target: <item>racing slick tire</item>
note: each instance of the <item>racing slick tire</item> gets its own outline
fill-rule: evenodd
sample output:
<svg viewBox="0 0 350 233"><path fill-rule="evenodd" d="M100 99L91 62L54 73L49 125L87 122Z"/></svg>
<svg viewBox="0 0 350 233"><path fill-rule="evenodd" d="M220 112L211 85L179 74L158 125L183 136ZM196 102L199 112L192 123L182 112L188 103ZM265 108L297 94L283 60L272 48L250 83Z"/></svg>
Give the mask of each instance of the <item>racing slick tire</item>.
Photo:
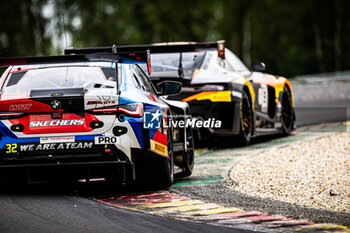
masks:
<svg viewBox="0 0 350 233"><path fill-rule="evenodd" d="M294 118L294 114L292 104L292 98L290 89L286 86L285 85L283 92L281 102L281 109L282 107L281 114L282 134L286 136L291 134L293 128Z"/></svg>
<svg viewBox="0 0 350 233"><path fill-rule="evenodd" d="M168 127L167 132L167 139L168 157L158 156L155 158L140 158L136 160L136 184L138 188L143 189L166 189L170 187L173 183L174 179L174 159L172 135L172 129Z"/></svg>
<svg viewBox="0 0 350 233"><path fill-rule="evenodd" d="M164 189L168 188L173 184L174 180L174 159L172 135L171 128L167 128L167 141L168 157L164 157L160 158L159 165L157 169L158 173L157 175L159 179L158 182L158 187Z"/></svg>
<svg viewBox="0 0 350 233"><path fill-rule="evenodd" d="M251 134L253 125L253 114L249 97L245 91L243 91L242 94L242 100L240 103L240 131L237 137L235 137L236 139L236 143L240 146L245 146L249 144L251 138Z"/></svg>

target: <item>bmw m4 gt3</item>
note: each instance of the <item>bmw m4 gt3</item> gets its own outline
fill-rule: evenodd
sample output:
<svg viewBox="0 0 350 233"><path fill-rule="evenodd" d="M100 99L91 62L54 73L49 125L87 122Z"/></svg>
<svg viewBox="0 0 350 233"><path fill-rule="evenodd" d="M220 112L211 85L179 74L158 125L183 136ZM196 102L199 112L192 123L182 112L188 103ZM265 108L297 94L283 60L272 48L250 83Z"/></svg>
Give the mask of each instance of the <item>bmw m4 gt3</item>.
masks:
<svg viewBox="0 0 350 233"><path fill-rule="evenodd" d="M137 63L149 61L149 52L117 53L112 46L109 53L95 53L61 56L16 58L0 58L0 66L9 66L0 79L1 90L0 103L0 172L7 179L13 176L35 182L39 173L50 174L54 171L55 175L65 176L66 172L75 178L88 180L102 177L107 180L124 182L133 180L166 189L173 183L175 156L181 156L179 165L185 175L190 175L193 168L193 155L192 138L182 136L177 139L178 146L174 150L174 129L167 124L171 120L171 113L173 109L185 115L188 110L188 104L173 102L174 106L162 100L159 96L175 94L181 90L181 84L173 82L164 82L162 92L157 92L148 78ZM182 129L183 134L189 134L190 129ZM14 171L12 176L8 175L10 171Z"/></svg>

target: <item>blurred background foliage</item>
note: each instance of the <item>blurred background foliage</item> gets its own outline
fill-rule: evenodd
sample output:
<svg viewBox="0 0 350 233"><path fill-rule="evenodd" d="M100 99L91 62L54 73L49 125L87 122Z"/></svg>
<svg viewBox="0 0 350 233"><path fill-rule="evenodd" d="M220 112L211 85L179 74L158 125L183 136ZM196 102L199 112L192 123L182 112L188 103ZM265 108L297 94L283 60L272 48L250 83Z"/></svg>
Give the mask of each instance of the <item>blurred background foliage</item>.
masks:
<svg viewBox="0 0 350 233"><path fill-rule="evenodd" d="M73 47L136 44L172 41L214 41L224 39L227 43L227 47L241 57L248 66L254 61L263 61L267 64L268 72L290 76L311 73L327 72L350 69L350 0L247 0L179 0L175 1L167 0L154 0L150 1L140 0L55 0L13 0L0 2L1 21L0 26L0 48L1 56L12 56L60 54L66 45L65 36L69 47ZM66 37L63 32L65 27Z"/></svg>

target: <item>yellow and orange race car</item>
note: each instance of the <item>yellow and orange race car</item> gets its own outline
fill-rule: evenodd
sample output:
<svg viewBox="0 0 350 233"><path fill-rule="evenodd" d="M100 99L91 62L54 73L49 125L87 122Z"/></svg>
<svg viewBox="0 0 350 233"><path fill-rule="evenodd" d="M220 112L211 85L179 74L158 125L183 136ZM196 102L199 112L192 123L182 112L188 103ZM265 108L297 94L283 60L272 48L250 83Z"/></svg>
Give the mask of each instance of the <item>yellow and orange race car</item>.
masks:
<svg viewBox="0 0 350 233"><path fill-rule="evenodd" d="M225 47L225 41L207 43L180 43L151 45L147 46L151 51L152 72L150 78L155 85L166 80L174 80L182 83L183 89L180 95L168 97L186 102L190 105L192 117L207 122L207 127L194 127L197 131L195 139L209 139L213 136L234 136L237 143L244 146L250 142L251 137L273 134L290 134L295 125L295 117L292 88L290 82L286 78L263 73L265 69L265 63L252 63L251 70L233 53ZM216 124L218 120L222 124Z"/></svg>
<svg viewBox="0 0 350 233"><path fill-rule="evenodd" d="M192 117L188 123L194 131L194 138L199 140L206 139L213 139L213 137L225 137L234 136L237 143L244 146L249 143L251 138L257 136L281 133L286 135L290 134L294 127L295 119L293 97L291 84L286 78L263 73L266 66L262 63L253 63L251 70L246 67L241 60L225 47L225 41L196 43L192 42L178 42L146 45L116 46L118 52L151 50L151 71L150 78L155 86L160 87L164 81L169 80L181 82L183 87L182 92L175 96L169 96L167 100L181 100L189 104ZM145 64L142 68L147 72L147 68ZM90 50L88 48L84 48L81 52Z"/></svg>

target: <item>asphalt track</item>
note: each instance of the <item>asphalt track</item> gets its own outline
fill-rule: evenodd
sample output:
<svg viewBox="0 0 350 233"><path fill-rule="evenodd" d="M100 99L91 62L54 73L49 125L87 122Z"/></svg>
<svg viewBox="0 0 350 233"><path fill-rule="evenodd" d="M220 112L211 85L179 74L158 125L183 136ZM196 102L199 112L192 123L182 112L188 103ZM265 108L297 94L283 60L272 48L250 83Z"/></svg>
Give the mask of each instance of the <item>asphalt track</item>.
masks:
<svg viewBox="0 0 350 233"><path fill-rule="evenodd" d="M112 192L125 192L125 190L114 190L109 188L103 183L98 183L85 187L83 185L79 187L73 186L49 186L45 185L35 186L21 186L1 187L2 191L0 195L0 232L244 232L250 232L252 231L238 230L222 227L183 221L131 211L104 205L87 197L90 195L99 195L103 194L108 195ZM78 197L83 194L85 197ZM100 190L97 192L92 190Z"/></svg>
<svg viewBox="0 0 350 233"><path fill-rule="evenodd" d="M70 186L54 184L53 186L5 186L0 186L0 232L254 232L246 230L229 228L183 221L107 206L97 202L90 197L97 195L109 196L111 193L118 194L131 191L126 190L122 187L117 187L113 190L106 187L105 184L95 184L88 186ZM297 111L297 125L300 126L325 122L343 121L348 119L346 109L350 104L349 98L341 99L319 100L302 100L296 99L295 104Z"/></svg>
<svg viewBox="0 0 350 233"><path fill-rule="evenodd" d="M317 100L309 101L305 101L297 100L295 101L296 111L296 119L297 119L296 123L297 127L308 125L324 123L335 122L344 122L350 119L350 115L348 109L350 109L350 103L349 99L337 99L333 100L331 99L329 100L324 100L321 102Z"/></svg>

